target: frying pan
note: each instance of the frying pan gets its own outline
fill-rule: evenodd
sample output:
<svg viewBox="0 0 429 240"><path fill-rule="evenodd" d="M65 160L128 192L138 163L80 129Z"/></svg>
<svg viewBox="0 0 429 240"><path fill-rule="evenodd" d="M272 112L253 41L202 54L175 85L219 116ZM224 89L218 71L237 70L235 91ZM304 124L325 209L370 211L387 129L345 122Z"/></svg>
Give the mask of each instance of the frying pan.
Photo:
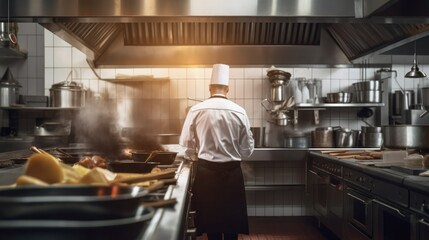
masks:
<svg viewBox="0 0 429 240"><path fill-rule="evenodd" d="M148 190L144 188L135 186L51 186L47 187L35 186L22 187L0 190L0 219L21 219L30 220L34 219L57 220L83 220L88 221L113 219L133 217L137 216L143 210L141 204L144 199L152 189Z"/></svg>

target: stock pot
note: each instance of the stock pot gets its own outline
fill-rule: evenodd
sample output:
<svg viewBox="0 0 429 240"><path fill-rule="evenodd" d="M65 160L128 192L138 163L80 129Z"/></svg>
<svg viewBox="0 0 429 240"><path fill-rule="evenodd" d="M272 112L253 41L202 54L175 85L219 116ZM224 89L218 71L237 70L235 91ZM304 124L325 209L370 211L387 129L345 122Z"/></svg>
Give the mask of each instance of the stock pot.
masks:
<svg viewBox="0 0 429 240"><path fill-rule="evenodd" d="M21 88L21 86L18 81L15 80L9 68L7 68L1 80L0 81L0 106L4 107L8 107L14 104L16 104L19 96L19 88Z"/></svg>
<svg viewBox="0 0 429 240"><path fill-rule="evenodd" d="M383 129L384 142L384 146L388 148L398 148L402 149L406 148L419 149L429 149L429 126L407 125L396 125L394 126L385 126Z"/></svg>
<svg viewBox="0 0 429 240"><path fill-rule="evenodd" d="M71 81L66 81L51 85L50 90L50 107L82 107L85 105L86 95L86 90L79 84L75 82Z"/></svg>

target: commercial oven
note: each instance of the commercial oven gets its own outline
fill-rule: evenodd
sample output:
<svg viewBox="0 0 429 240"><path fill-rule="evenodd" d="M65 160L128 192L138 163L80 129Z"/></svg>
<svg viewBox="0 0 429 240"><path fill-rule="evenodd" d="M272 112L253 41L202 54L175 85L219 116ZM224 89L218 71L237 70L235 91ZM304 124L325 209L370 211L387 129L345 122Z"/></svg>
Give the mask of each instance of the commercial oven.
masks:
<svg viewBox="0 0 429 240"><path fill-rule="evenodd" d="M415 215L410 211L406 208L396 205L380 201L376 199L372 201L374 201L374 218L375 224L378 228L374 228L374 240L417 240L416 235L416 222Z"/></svg>
<svg viewBox="0 0 429 240"><path fill-rule="evenodd" d="M372 178L364 173L347 168L343 168L345 184L344 205L344 238L350 240L367 240L372 239L373 233L373 198L371 194Z"/></svg>
<svg viewBox="0 0 429 240"><path fill-rule="evenodd" d="M371 196L362 191L356 190L358 189L346 185L345 194L344 207L345 225L345 233L346 239L353 240L365 240L372 239L373 229L373 200Z"/></svg>
<svg viewBox="0 0 429 240"><path fill-rule="evenodd" d="M410 208L416 215L416 231L417 229L416 238L418 240L424 240L429 239L429 197L427 193L424 193L415 191L411 191L410 194Z"/></svg>

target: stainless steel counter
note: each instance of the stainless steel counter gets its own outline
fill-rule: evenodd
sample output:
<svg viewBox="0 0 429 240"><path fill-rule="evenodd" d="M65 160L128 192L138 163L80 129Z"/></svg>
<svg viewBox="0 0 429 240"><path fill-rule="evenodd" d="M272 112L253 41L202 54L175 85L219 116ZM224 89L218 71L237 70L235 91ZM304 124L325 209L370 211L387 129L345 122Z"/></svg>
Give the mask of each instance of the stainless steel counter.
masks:
<svg viewBox="0 0 429 240"><path fill-rule="evenodd" d="M176 198L177 202L173 207L157 209L155 214L150 224L141 240L175 240L184 239L186 223L186 219L188 208L188 190L191 183L191 170L192 164L188 161L183 161L177 171L177 184L169 186L164 198L167 199Z"/></svg>
<svg viewBox="0 0 429 240"><path fill-rule="evenodd" d="M355 160L351 159L338 159L332 156L318 152L313 151L308 154L315 156L322 157L329 160L334 161L343 165L357 170L365 173L374 177L389 181L389 182L406 187L408 189L413 190L422 191L429 194L429 177L415 176L401 172L393 170L387 167L384 168L364 165L359 163Z"/></svg>
<svg viewBox="0 0 429 240"><path fill-rule="evenodd" d="M308 151L325 150L352 150L350 151L357 150L380 150L377 148L255 148L253 154L248 158L243 159L243 161L305 161Z"/></svg>

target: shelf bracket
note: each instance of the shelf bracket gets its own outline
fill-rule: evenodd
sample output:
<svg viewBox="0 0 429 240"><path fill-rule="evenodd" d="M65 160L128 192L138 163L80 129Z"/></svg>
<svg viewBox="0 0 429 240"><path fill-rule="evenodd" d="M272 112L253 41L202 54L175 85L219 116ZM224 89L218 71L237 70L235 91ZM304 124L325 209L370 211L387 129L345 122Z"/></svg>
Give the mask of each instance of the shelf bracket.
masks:
<svg viewBox="0 0 429 240"><path fill-rule="evenodd" d="M319 125L320 121L319 112L319 110L315 109L314 112L314 123L315 125Z"/></svg>

